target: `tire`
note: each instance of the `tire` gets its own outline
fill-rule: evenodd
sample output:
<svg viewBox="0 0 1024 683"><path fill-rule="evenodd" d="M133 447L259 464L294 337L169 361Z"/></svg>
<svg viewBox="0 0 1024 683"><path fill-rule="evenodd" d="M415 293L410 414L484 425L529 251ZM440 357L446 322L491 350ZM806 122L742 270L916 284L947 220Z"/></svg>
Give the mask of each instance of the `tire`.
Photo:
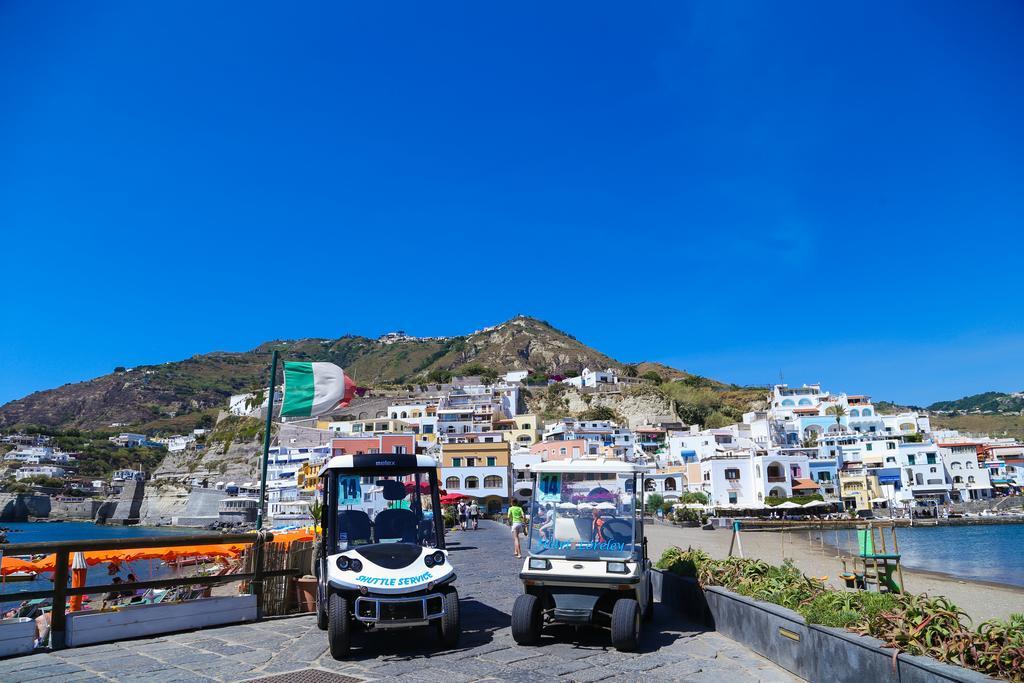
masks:
<svg viewBox="0 0 1024 683"><path fill-rule="evenodd" d="M638 644L641 618L639 606L636 600L629 598L621 598L615 604L612 612L611 625L611 639L613 647L620 651L626 652L635 650Z"/></svg>
<svg viewBox="0 0 1024 683"><path fill-rule="evenodd" d="M329 616L327 607L320 598L320 593L318 589L316 607L317 625L318 629L324 631L328 630L329 624Z"/></svg>
<svg viewBox="0 0 1024 683"><path fill-rule="evenodd" d="M461 627L459 611L459 600L457 590L453 588L443 593L445 611L445 615L438 620L438 634L443 645L447 648L452 648L457 645L461 636Z"/></svg>
<svg viewBox="0 0 1024 683"><path fill-rule="evenodd" d="M652 621L654 617L655 605L653 597L653 588L650 577L648 578L647 585L647 599L646 608L642 612L642 616L643 620L648 622Z"/></svg>
<svg viewBox="0 0 1024 683"><path fill-rule="evenodd" d="M349 613L349 600L338 593L331 593L328 600L328 636L331 656L337 660L343 659L349 654L351 635L351 619Z"/></svg>
<svg viewBox="0 0 1024 683"><path fill-rule="evenodd" d="M529 594L520 594L514 604L511 623L513 639L520 645L533 645L539 641L543 624L541 604L536 596Z"/></svg>

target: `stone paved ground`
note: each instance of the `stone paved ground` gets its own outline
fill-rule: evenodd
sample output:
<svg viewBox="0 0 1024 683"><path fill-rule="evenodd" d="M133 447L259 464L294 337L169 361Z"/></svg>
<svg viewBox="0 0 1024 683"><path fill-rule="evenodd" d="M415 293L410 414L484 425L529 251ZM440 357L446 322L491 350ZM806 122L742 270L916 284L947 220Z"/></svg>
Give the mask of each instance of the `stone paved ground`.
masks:
<svg viewBox="0 0 1024 683"><path fill-rule="evenodd" d="M521 588L516 575L521 564L512 557L507 527L488 522L477 531L454 533L450 538L453 565L457 566L463 633L458 649L440 652L433 630L371 632L359 638L349 659L335 662L326 651L327 640L310 616L273 619L260 623L206 629L179 634L37 654L0 661L0 680L10 682L46 680L61 681L238 681L309 668L320 668L367 680L386 679L456 683L482 680L535 681L698 681L738 683L799 680L754 653L715 632L705 632L665 609L658 609L654 623L646 625L641 647L638 653L619 653L610 647L607 631L548 627L540 646L519 648L512 639L509 625L512 605Z"/></svg>

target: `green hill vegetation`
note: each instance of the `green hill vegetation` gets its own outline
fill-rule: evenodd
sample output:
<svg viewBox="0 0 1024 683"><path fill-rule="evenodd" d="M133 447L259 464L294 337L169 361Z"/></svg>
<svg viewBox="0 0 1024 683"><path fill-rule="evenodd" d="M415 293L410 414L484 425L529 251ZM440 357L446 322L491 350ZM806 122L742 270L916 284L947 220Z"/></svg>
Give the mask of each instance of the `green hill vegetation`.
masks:
<svg viewBox="0 0 1024 683"><path fill-rule="evenodd" d="M1000 392L985 392L950 401L942 401L934 403L927 407L929 411L953 413L989 413L996 414L1019 413L1024 411L1024 391L1013 394Z"/></svg>
<svg viewBox="0 0 1024 683"><path fill-rule="evenodd" d="M275 340L244 352L211 352L175 362L131 368L118 367L108 375L33 394L0 407L0 428L33 425L53 430L136 430L150 434L179 433L198 427L211 427L230 395L258 390L265 384L270 351L277 349L289 360L329 361L343 367L359 384L382 389L447 382L454 376L476 375L489 381L510 370L529 370L531 381L539 385L551 376L576 376L585 368L613 368L626 375L645 378L685 408L691 400L696 404L687 414L707 417L713 424L742 413L746 389L720 383L657 363L628 364L612 359L544 321L520 315L497 326L467 335L444 338L399 340L390 343L353 335L330 339Z"/></svg>

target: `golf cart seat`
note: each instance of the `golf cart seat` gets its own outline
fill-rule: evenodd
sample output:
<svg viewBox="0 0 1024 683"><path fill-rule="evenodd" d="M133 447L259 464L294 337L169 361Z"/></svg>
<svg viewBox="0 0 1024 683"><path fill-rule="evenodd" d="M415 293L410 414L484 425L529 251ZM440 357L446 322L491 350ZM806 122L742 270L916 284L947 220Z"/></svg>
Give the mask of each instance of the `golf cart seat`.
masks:
<svg viewBox="0 0 1024 683"><path fill-rule="evenodd" d="M560 517L555 520L554 537L563 542L579 542L585 540L589 540L591 533L591 523L589 519Z"/></svg>
<svg viewBox="0 0 1024 683"><path fill-rule="evenodd" d="M634 543L633 532L633 527L630 521L617 518L605 517L602 529L603 534L606 540L617 543L630 544Z"/></svg>
<svg viewBox="0 0 1024 683"><path fill-rule="evenodd" d="M371 522L367 513L362 510L343 510L338 512L338 530L339 534L345 533L349 543L353 545L371 542Z"/></svg>
<svg viewBox="0 0 1024 683"><path fill-rule="evenodd" d="M376 542L381 543L389 539L393 541L398 538L398 542L411 543L417 543L417 522L416 515L411 510L397 508L383 510L377 514L374 527Z"/></svg>

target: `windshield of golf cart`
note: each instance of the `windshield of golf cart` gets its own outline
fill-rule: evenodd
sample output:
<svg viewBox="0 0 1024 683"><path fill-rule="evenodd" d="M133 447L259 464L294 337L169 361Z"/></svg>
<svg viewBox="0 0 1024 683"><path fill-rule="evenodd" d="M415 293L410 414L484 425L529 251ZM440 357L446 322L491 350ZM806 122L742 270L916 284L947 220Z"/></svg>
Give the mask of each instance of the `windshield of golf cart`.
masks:
<svg viewBox="0 0 1024 683"><path fill-rule="evenodd" d="M438 532L434 517L436 487L432 490L430 474L422 471L389 471L385 476L365 470L335 470L327 477L325 494L328 505L328 528L329 553L335 553L373 543L410 543L431 547L437 547Z"/></svg>
<svg viewBox="0 0 1024 683"><path fill-rule="evenodd" d="M640 550L636 544L634 503L635 475L557 472L546 472L537 474L531 506L530 521L529 552L534 556L563 557L578 559L629 558L639 554Z"/></svg>

